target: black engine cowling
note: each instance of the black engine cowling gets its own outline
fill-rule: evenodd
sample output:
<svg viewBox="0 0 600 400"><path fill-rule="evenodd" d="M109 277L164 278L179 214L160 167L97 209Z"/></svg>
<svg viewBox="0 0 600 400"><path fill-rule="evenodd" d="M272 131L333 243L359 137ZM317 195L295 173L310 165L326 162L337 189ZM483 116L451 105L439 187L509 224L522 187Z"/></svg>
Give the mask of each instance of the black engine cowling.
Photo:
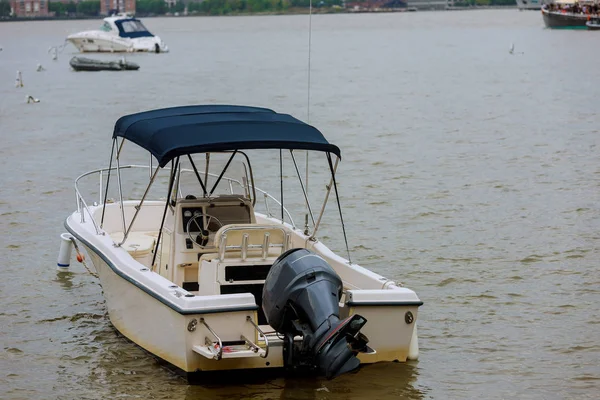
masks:
<svg viewBox="0 0 600 400"><path fill-rule="evenodd" d="M354 315L343 320L339 320L339 303L343 287L341 279L329 264L321 257L306 249L292 249L281 255L274 263L266 279L262 296L262 307L268 322L276 331L284 335L284 365L289 370L304 368L320 371L329 379L359 367L360 362L356 357L357 352L373 352L367 345L368 339L359 331L367 321L361 315ZM302 336L302 343L293 341L295 336Z"/></svg>

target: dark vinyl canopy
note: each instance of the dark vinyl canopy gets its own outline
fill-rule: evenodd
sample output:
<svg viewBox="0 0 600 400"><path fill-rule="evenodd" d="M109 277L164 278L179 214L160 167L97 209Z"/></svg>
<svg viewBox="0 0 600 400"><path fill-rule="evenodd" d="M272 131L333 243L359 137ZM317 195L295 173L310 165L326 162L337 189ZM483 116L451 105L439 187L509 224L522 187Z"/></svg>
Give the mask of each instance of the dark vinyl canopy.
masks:
<svg viewBox="0 0 600 400"><path fill-rule="evenodd" d="M127 19L119 19L114 22L117 27L119 31L119 36L122 37L129 38L150 37L154 36L147 30L140 20L133 18L129 18Z"/></svg>
<svg viewBox="0 0 600 400"><path fill-rule="evenodd" d="M113 138L122 137L137 144L155 156L160 166L164 167L167 163L178 156L197 153L254 149L291 149L320 151L333 153L341 158L340 149L327 141L319 130L287 114L280 114L270 109L254 107L227 105L196 105L159 109L123 116L116 122Z"/></svg>

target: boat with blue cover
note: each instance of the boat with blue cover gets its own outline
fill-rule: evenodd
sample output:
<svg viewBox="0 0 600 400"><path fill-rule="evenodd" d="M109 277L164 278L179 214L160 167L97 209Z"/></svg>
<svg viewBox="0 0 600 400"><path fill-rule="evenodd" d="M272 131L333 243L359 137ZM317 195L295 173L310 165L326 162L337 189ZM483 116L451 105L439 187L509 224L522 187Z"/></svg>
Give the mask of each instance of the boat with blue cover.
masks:
<svg viewBox="0 0 600 400"><path fill-rule="evenodd" d="M150 52L159 53L168 52L168 48L161 38L152 34L148 30L140 20L124 14L119 14L102 19L103 23L100 29L80 32L69 35L66 40L71 43L81 52Z"/></svg>

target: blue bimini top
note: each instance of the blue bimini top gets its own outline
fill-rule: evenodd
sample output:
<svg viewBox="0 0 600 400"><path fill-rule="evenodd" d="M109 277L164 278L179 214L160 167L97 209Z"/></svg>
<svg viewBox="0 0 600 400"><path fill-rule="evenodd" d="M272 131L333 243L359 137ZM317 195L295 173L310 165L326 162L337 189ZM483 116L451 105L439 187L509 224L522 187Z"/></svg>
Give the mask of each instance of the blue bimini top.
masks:
<svg viewBox="0 0 600 400"><path fill-rule="evenodd" d="M341 158L340 149L327 141L321 132L314 127L286 114L280 114L270 109L253 107L229 105L196 105L159 109L123 116L116 122L113 137L122 137L138 145L151 153L162 167L175 158L183 155L199 153L253 149L286 149L311 150L332 153Z"/></svg>

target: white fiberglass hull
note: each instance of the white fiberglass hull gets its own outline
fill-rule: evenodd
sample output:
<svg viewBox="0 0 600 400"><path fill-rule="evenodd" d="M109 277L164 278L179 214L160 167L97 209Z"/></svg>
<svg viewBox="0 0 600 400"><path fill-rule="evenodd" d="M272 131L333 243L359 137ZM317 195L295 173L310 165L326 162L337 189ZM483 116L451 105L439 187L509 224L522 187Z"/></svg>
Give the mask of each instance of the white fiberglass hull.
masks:
<svg viewBox="0 0 600 400"><path fill-rule="evenodd" d="M134 38L126 38L98 31L88 31L74 34L68 36L66 40L71 43L81 52L168 52L168 48L158 36Z"/></svg>
<svg viewBox="0 0 600 400"><path fill-rule="evenodd" d="M258 321L255 297L249 293L225 295L194 295L147 268L122 247L115 247L109 234L98 234L89 213L83 211L73 213L65 222L65 227L86 250L99 276L110 320L114 327L127 338L156 356L168 362L189 377L201 372L284 367L282 342L268 325L262 326L269 341L268 347L248 320ZM392 282L359 266L348 263L319 242L308 241L302 232L285 224L293 232L292 243L298 247L302 243L329 262L343 280L348 294L344 305L340 309L340 318L356 313L365 317L368 322L361 331L369 338L369 345L377 351L373 354L359 354L360 363L370 363L382 361L404 361L418 358L418 346L416 328L419 307L422 303L413 291L397 286ZM224 355L220 360L210 357L213 348L206 342L215 339L208 325L225 341L239 341L241 337L250 338L261 347L260 351ZM126 216L138 202L125 202ZM266 223L271 219L256 213L257 222ZM90 207L91 214L101 211L101 207ZM157 203L154 208L161 210L164 206ZM107 219L111 211L107 205ZM83 223L81 212L86 213Z"/></svg>
<svg viewBox="0 0 600 400"><path fill-rule="evenodd" d="M99 276L110 320L113 326L123 335L152 354L169 363L185 374L201 371L211 371L264 368L268 366L272 368L283 366L283 359L280 345L272 344L267 358L255 357L214 360L201 356L192 350L195 345L204 346L206 337L210 337L210 333L206 331L204 327L198 326L195 331L188 331L188 324L203 317L212 329L219 329L219 335L226 331L235 332L242 330L246 317L250 316L255 320L254 304L241 304L238 308L247 310L217 312L208 309L206 313L183 314L167 306L128 280L116 274L109 264L89 248L85 246ZM247 336L253 335L249 325L245 329Z"/></svg>

